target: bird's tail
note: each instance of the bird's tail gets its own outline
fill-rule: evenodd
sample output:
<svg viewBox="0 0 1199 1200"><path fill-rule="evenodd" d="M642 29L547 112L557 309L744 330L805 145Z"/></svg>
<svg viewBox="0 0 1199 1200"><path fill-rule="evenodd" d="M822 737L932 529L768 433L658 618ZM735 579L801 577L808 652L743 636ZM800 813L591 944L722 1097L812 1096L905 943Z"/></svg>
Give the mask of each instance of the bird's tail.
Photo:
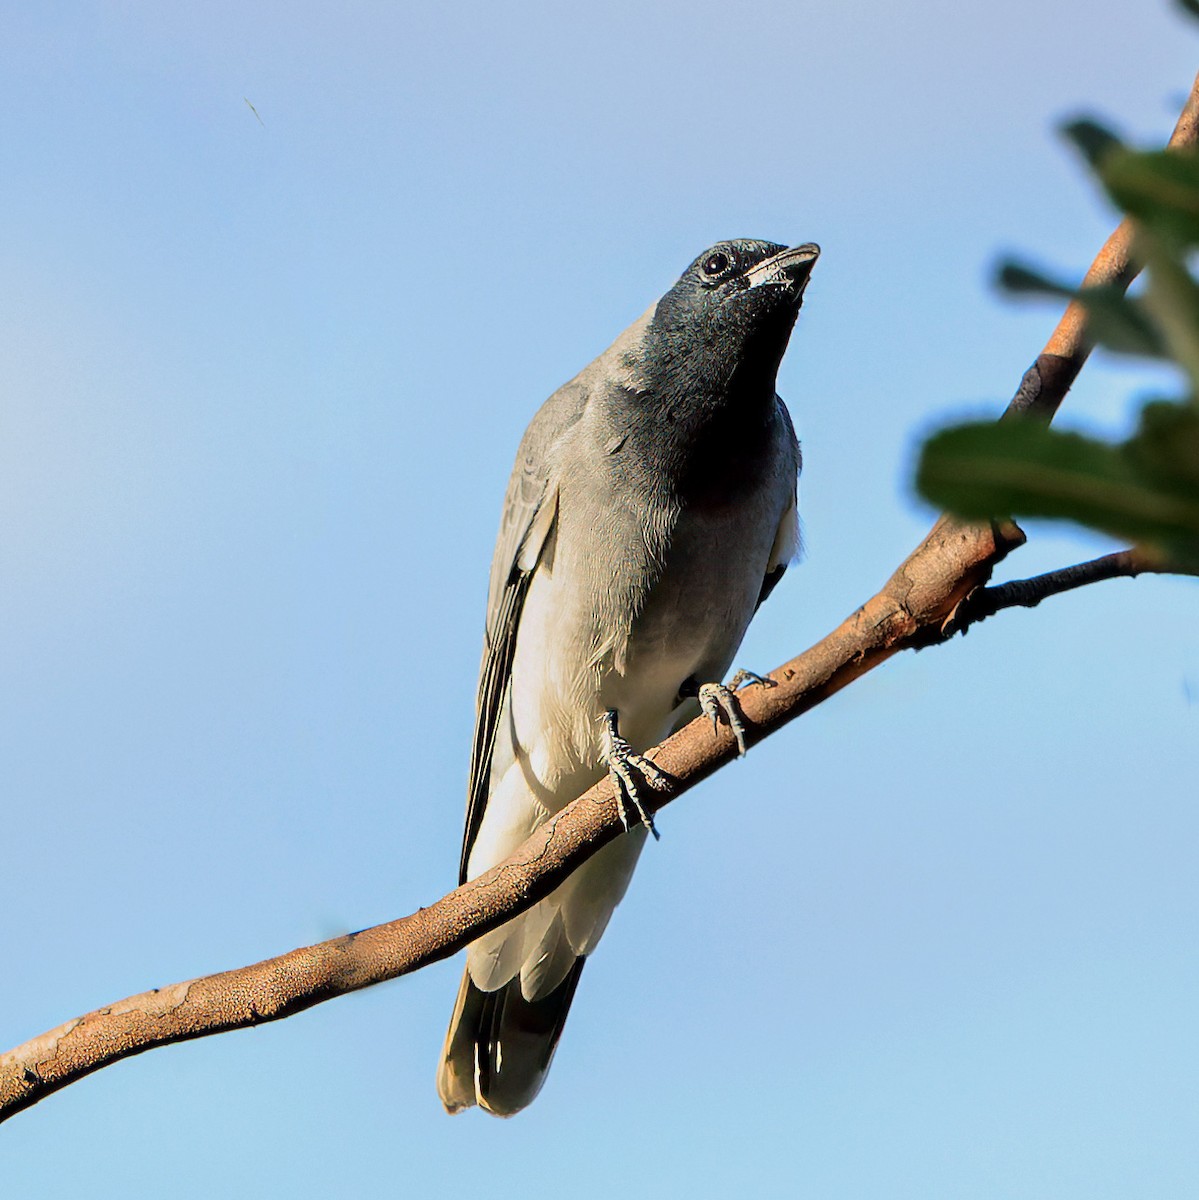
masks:
<svg viewBox="0 0 1199 1200"><path fill-rule="evenodd" d="M438 1092L446 1110L453 1114L477 1103L495 1116L512 1116L533 1101L545 1080L586 959L578 957L562 982L544 997L530 1001L523 997L519 975L491 993L479 989L465 971L447 1036L437 1079Z"/></svg>

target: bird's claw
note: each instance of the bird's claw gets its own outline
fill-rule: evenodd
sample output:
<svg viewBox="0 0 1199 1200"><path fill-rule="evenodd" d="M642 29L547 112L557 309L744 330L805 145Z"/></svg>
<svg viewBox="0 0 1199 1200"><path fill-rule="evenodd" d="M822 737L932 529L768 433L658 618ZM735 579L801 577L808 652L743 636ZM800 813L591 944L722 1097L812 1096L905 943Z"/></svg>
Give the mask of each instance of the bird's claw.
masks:
<svg viewBox="0 0 1199 1200"><path fill-rule="evenodd" d="M744 724L731 688L721 683L707 683L700 686L698 693L698 698L702 713L712 720L714 734L718 734L720 722L722 716L730 728L736 741L739 756L744 756L748 752Z"/></svg>
<svg viewBox="0 0 1199 1200"><path fill-rule="evenodd" d="M738 757L744 757L748 748L745 724L734 694L749 682L768 687L776 686L774 681L744 669L738 669L727 685L720 683L708 683L699 686L697 694L702 713L712 720L714 733L718 733L722 715L733 734L738 750Z"/></svg>
<svg viewBox="0 0 1199 1200"><path fill-rule="evenodd" d="M669 776L649 758L632 750L630 744L618 733L616 710L609 710L605 715L604 754L616 794L619 814L625 830L631 827L631 810L635 812L637 820L658 840L660 836L650 814L643 804L638 791L636 775L640 775L642 782L655 789L669 785Z"/></svg>
<svg viewBox="0 0 1199 1200"><path fill-rule="evenodd" d="M738 668L727 685L730 690L736 692L748 684L755 684L769 688L777 686L776 682L771 678L762 676L755 672L744 668Z"/></svg>

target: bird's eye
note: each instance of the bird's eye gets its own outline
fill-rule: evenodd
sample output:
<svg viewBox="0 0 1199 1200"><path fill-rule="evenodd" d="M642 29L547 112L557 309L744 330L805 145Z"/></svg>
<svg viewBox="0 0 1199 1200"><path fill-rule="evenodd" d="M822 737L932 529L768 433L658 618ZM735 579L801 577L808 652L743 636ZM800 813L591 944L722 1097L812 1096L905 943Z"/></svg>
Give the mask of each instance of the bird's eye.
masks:
<svg viewBox="0 0 1199 1200"><path fill-rule="evenodd" d="M724 272L730 264L729 256L725 252L718 251L713 253L704 261L702 269L706 275L717 276Z"/></svg>

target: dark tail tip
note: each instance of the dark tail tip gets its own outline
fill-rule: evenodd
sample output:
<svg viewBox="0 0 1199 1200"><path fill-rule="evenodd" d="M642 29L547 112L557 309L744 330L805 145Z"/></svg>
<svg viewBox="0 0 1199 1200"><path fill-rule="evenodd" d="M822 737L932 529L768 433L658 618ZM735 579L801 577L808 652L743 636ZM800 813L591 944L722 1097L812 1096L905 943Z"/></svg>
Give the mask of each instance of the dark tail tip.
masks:
<svg viewBox="0 0 1199 1200"><path fill-rule="evenodd" d="M521 994L519 977L493 992L483 992L471 982L468 972L464 974L438 1074L438 1092L448 1112L455 1113L476 1103L495 1116L511 1116L528 1105L538 1094L547 1074L586 959L579 957L561 983L546 996L529 1002Z"/></svg>

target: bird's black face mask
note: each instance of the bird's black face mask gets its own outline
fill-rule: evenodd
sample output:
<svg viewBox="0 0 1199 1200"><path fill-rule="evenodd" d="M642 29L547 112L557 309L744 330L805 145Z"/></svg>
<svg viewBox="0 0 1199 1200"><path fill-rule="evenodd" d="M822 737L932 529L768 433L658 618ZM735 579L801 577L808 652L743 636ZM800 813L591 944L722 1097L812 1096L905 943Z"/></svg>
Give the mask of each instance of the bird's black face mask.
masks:
<svg viewBox="0 0 1199 1200"><path fill-rule="evenodd" d="M649 332L661 356L659 366L676 376L676 386L699 385L706 392L774 390L774 380L796 318L810 273L821 251L812 243L791 247L759 240L741 239L718 243L697 257L657 305Z"/></svg>

